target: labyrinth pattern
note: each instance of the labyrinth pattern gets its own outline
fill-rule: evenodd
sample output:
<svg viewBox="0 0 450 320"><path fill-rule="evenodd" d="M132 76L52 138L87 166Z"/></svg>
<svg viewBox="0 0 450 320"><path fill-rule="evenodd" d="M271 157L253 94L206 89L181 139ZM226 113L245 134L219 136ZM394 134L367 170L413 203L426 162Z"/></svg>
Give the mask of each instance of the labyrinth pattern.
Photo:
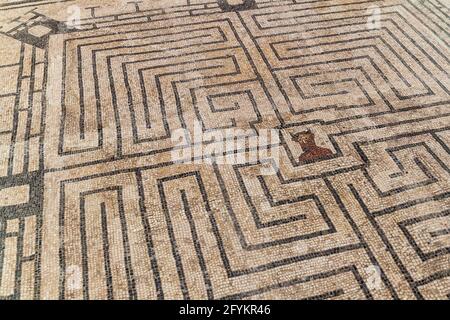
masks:
<svg viewBox="0 0 450 320"><path fill-rule="evenodd" d="M448 0L189 0L155 1L0 0L0 274L0 299L450 299L450 21ZM278 140L264 147L280 156L277 164L262 160L228 164L187 154L190 163L173 161L173 132L181 128L193 133L196 122L204 134L237 129L259 137L265 129L277 130ZM326 155L318 158L313 152L307 161L300 160L310 151L291 137L307 131ZM243 136L233 137L241 146L231 155L249 157L252 150ZM216 146L223 142L202 140L199 146ZM260 173L272 167L274 174Z"/></svg>

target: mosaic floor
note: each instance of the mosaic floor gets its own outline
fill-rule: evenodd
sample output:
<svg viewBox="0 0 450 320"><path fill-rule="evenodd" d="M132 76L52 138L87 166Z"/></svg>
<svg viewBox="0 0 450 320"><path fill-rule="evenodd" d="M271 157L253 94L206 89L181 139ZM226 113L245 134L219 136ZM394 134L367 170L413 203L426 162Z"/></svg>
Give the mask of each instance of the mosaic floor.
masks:
<svg viewBox="0 0 450 320"><path fill-rule="evenodd" d="M449 0L174 0L168 1L0 0L0 299L450 299L450 39Z"/></svg>

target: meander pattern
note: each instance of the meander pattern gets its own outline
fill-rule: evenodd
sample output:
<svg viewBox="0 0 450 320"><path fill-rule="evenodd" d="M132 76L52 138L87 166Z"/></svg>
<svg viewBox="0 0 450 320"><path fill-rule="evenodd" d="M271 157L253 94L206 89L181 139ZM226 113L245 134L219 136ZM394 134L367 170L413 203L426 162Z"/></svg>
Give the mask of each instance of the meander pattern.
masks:
<svg viewBox="0 0 450 320"><path fill-rule="evenodd" d="M79 0L1 1L0 11L0 299L450 299L450 93L449 2L445 0L260 0L86 1ZM280 134L278 142L268 146L279 154L278 171L271 175L261 175L261 169L275 165L269 161L233 164L173 161L171 132L178 129L191 130L196 121L205 132L228 129L251 130L257 137L261 130L274 129ZM305 150L293 137L308 130L317 150L305 156ZM67 22L76 7L81 16L76 27ZM379 11L379 21L370 22L373 11ZM234 152L248 154L249 147Z"/></svg>

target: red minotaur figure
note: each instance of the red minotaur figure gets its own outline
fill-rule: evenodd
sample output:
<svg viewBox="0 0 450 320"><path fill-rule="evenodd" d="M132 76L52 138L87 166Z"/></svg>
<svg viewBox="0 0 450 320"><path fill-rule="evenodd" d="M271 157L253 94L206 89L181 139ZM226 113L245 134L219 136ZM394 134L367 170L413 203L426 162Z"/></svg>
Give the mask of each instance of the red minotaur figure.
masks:
<svg viewBox="0 0 450 320"><path fill-rule="evenodd" d="M292 140L299 143L302 149L303 153L299 156L299 160L300 164L312 162L318 160L330 157L333 154L332 151L326 148L320 147L316 145L315 138L314 134L310 130L302 132L296 133L291 133Z"/></svg>

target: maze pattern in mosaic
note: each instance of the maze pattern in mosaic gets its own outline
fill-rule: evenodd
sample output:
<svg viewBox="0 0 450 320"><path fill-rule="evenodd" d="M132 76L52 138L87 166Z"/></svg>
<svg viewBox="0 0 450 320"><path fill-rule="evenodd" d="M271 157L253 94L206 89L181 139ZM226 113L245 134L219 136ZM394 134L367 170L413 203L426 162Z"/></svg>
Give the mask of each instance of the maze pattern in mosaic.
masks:
<svg viewBox="0 0 450 320"><path fill-rule="evenodd" d="M179 0L167 1L1 0L0 13L0 299L450 299L450 153L449 2L445 0L279 0ZM278 129L280 142L269 147L280 153L279 172L262 176L260 168L272 165L261 161L246 164L176 163L171 159L173 129L190 128L198 120L204 131L232 128L252 130L256 136L264 129ZM307 156L293 136L306 130L313 134L318 151ZM378 28L368 28L373 13L379 13Z"/></svg>

